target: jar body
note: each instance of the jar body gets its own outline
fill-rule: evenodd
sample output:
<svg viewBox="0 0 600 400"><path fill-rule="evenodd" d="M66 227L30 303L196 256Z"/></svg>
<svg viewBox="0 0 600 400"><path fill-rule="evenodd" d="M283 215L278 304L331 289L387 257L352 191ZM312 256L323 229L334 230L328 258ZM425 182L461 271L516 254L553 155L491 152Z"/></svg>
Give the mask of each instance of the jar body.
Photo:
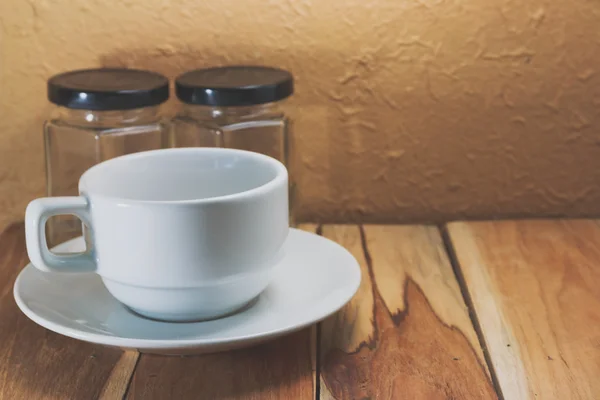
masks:
<svg viewBox="0 0 600 400"><path fill-rule="evenodd" d="M104 111L76 110L59 107L44 125L46 184L47 196L78 196L78 180L86 170L99 162L125 154L168 147L168 125L159 118L157 107L152 107L123 111ZM47 223L47 239L50 247L72 238L82 235L82 222L72 215L53 216Z"/></svg>
<svg viewBox="0 0 600 400"><path fill-rule="evenodd" d="M220 147L245 150L260 153L276 159L282 162L288 170L289 178L289 188L290 224L295 225L295 181L291 167L291 156L293 149L291 122L275 102L261 105L242 107L213 107L190 105L185 105L182 111L173 121L172 146L177 147Z"/></svg>

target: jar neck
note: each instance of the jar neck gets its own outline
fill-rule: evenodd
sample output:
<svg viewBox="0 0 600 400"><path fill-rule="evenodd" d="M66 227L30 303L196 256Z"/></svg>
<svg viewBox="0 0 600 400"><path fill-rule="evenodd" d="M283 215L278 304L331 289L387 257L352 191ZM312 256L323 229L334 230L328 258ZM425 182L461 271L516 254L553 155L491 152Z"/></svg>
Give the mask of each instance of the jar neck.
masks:
<svg viewBox="0 0 600 400"><path fill-rule="evenodd" d="M270 115L280 113L279 104L274 102L259 105L235 107L220 107L185 104L183 111L184 116L206 120L249 120L259 118L266 115Z"/></svg>
<svg viewBox="0 0 600 400"><path fill-rule="evenodd" d="M119 110L103 111L91 110L71 109L64 107L59 107L55 110L54 117L62 121L71 125L94 127L101 127L105 128L114 127L149 124L157 122L160 118L158 106L125 110Z"/></svg>

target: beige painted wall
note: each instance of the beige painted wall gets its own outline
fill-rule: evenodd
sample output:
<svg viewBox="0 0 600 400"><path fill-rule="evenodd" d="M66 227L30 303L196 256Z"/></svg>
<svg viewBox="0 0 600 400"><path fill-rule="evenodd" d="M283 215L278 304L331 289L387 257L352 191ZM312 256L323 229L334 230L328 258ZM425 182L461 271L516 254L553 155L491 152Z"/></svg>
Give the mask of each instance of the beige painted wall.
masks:
<svg viewBox="0 0 600 400"><path fill-rule="evenodd" d="M41 123L49 108L45 98L45 80L52 74L68 69L104 65L149 68L173 76L185 70L202 66L241 62L270 64L291 69L297 77L297 93L294 100L297 140L297 163L302 217L312 219L422 220L521 215L600 215L600 3L596 0L489 0L276 0L178 1L156 0L1 0L0 5L0 225L22 216L27 200L44 193Z"/></svg>

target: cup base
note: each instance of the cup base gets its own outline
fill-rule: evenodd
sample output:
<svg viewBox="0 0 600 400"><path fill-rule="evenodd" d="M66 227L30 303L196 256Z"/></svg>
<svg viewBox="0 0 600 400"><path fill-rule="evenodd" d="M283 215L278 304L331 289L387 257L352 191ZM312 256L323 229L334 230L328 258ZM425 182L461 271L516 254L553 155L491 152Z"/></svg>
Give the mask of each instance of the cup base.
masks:
<svg viewBox="0 0 600 400"><path fill-rule="evenodd" d="M223 317L239 311L247 306L265 290L270 280L272 268L266 268L251 274L247 274L239 279L235 279L211 285L207 280L203 286L178 288L168 287L149 287L133 285L119 282L103 277L103 283L116 300L140 316L155 320L169 322L191 322L204 321Z"/></svg>
<svg viewBox="0 0 600 400"><path fill-rule="evenodd" d="M258 300L259 296L256 297L245 303L240 306L237 306L230 310L225 310L217 314L195 313L178 314L164 313L150 313L124 305L129 310L135 314L147 319L160 322L179 323L184 323L205 322L225 318L245 311L251 308Z"/></svg>

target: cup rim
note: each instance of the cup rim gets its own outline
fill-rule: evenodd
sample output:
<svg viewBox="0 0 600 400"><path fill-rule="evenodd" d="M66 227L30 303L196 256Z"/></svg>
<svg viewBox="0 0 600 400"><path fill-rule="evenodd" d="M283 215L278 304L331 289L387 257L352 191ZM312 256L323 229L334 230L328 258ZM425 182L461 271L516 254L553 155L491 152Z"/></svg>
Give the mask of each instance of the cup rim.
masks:
<svg viewBox="0 0 600 400"><path fill-rule="evenodd" d="M99 198L116 202L122 204L171 205L185 205L208 204L220 203L224 201L235 200L239 200L259 196L268 193L278 186L286 184L288 177L288 171L284 164L272 157L263 154L245 150L226 148L213 148L191 147L189 148L167 148L150 150L127 154L103 161L91 167L84 172L79 180L79 185L80 195L87 197ZM144 158L158 153L179 153L183 154L190 153L228 153L256 159L269 164L275 169L276 173L275 177L262 185L246 190L230 194L218 196L197 199L175 200L154 200L132 199L99 193L84 187L86 178L95 171L104 168L107 164L140 158Z"/></svg>

